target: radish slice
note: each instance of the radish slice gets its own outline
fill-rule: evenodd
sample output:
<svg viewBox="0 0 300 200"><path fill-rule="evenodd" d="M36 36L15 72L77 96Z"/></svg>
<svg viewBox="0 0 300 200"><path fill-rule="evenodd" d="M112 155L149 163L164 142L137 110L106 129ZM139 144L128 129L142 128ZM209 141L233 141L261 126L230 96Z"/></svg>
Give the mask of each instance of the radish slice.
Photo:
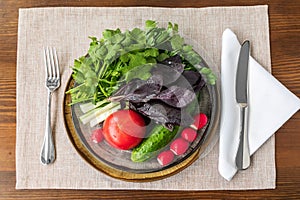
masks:
<svg viewBox="0 0 300 200"><path fill-rule="evenodd" d="M196 139L197 135L197 133L194 129L190 128L186 128L182 131L181 136L181 137L188 141L188 142L192 142Z"/></svg>
<svg viewBox="0 0 300 200"><path fill-rule="evenodd" d="M169 164L173 161L174 157L174 155L172 151L168 150L162 152L158 155L157 159L160 165L165 166Z"/></svg>
<svg viewBox="0 0 300 200"><path fill-rule="evenodd" d="M184 154L187 150L189 146L189 142L188 142L182 138L181 137L176 139L171 143L170 148L170 150L176 155L180 155Z"/></svg>
<svg viewBox="0 0 300 200"><path fill-rule="evenodd" d="M202 128L206 125L208 121L208 117L203 113L201 113L197 115L194 117L194 123L191 125L194 127L198 130Z"/></svg>
<svg viewBox="0 0 300 200"><path fill-rule="evenodd" d="M92 131L92 133L91 138L94 143L101 143L99 142L103 141L104 138L103 133L103 129L101 128L97 129L96 129Z"/></svg>

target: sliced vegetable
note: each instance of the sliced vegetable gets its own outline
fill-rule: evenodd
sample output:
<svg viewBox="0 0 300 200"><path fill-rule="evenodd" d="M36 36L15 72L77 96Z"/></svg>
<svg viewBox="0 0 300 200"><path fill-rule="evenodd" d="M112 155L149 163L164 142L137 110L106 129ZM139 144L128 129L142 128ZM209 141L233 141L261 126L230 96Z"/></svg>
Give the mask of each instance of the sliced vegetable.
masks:
<svg viewBox="0 0 300 200"><path fill-rule="evenodd" d="M158 161L160 165L165 166L169 164L173 161L174 157L174 153L172 151L168 150L161 152L157 157L157 161Z"/></svg>
<svg viewBox="0 0 300 200"><path fill-rule="evenodd" d="M180 155L184 154L187 150L189 146L189 142L180 137L176 139L171 143L170 148L170 150L176 155Z"/></svg>
<svg viewBox="0 0 300 200"><path fill-rule="evenodd" d="M181 136L181 137L189 142L193 142L196 138L197 137L197 133L194 129L187 127L189 128L186 128L182 131Z"/></svg>
<svg viewBox="0 0 300 200"><path fill-rule="evenodd" d="M109 100L105 99L101 101L96 104L91 103L93 102L84 103L80 104L80 108L83 113L87 113L87 112L99 107L106 103L108 103L108 101Z"/></svg>
<svg viewBox="0 0 300 200"><path fill-rule="evenodd" d="M99 108L98 112L96 113L95 114L93 118L91 119L90 123L90 127L93 127L98 124L102 122L107 119L108 115L109 116L120 109L121 109L121 105L119 104L115 105L117 106L111 107L111 108L107 110L106 108L104 113L103 111L102 113L102 108Z"/></svg>
<svg viewBox="0 0 300 200"><path fill-rule="evenodd" d="M192 125L194 127L198 130L202 128L206 125L208 121L208 117L203 113L199 113L201 114L196 114L198 115L194 116L194 121Z"/></svg>
<svg viewBox="0 0 300 200"><path fill-rule="evenodd" d="M103 130L102 128L98 128L92 131L92 133L91 138L94 143L101 143L99 142L103 141L104 137L103 134Z"/></svg>
<svg viewBox="0 0 300 200"><path fill-rule="evenodd" d="M179 127L175 126L173 130L171 131L161 125L156 125L152 130L149 137L143 140L143 141L140 145L133 149L131 156L131 160L134 162L142 162L154 157L159 154L159 151L167 145L176 135L178 131Z"/></svg>
<svg viewBox="0 0 300 200"><path fill-rule="evenodd" d="M112 103L102 107L98 107L94 109L93 109L85 114L81 116L80 117L81 122L84 124L85 124L94 120L97 118L102 118L102 120L100 119L96 120L98 124L99 123L102 122L107 116L107 115L111 114L111 109L113 109L115 110L120 108L119 103Z"/></svg>

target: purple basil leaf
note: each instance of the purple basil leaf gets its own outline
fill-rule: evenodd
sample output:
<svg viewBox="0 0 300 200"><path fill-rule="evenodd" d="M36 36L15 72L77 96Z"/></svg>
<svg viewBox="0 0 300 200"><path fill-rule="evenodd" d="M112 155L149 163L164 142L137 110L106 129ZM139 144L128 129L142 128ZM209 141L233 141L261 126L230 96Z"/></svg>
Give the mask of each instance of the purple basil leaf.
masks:
<svg viewBox="0 0 300 200"><path fill-rule="evenodd" d="M168 58L160 62L160 63L168 66L174 70L178 71L178 72L182 73L184 69L184 67L182 63L182 59L181 59L180 55L176 55L172 57L170 57Z"/></svg>
<svg viewBox="0 0 300 200"><path fill-rule="evenodd" d="M130 108L137 111L143 115L157 122L166 126L166 128L170 129L175 125L189 126L193 121L193 118L189 114L185 112L181 109L173 107L161 101L157 100L152 100L146 103L140 103L136 104L131 102L130 104L131 104Z"/></svg>
<svg viewBox="0 0 300 200"><path fill-rule="evenodd" d="M183 72L181 77L179 77L177 81L174 83L172 84L177 85L183 87L185 87L189 89L193 89L196 92L200 91L205 84L206 84L204 78L203 80L202 76L199 72L195 71L190 71L188 70Z"/></svg>
<svg viewBox="0 0 300 200"><path fill-rule="evenodd" d="M188 89L174 85L164 90L158 94L155 98L161 100L169 105L179 108L185 107L186 106L195 99L195 92Z"/></svg>
<svg viewBox="0 0 300 200"><path fill-rule="evenodd" d="M162 77L163 76L157 75L153 76L152 76L144 82L145 83L139 86L141 87L138 87L134 90L132 95L134 96L138 96L141 98L147 98L143 101L146 101L150 99L154 96L158 94L160 91L162 87L163 82Z"/></svg>
<svg viewBox="0 0 300 200"><path fill-rule="evenodd" d="M192 86L195 92L196 92L202 89L202 87L206 84L205 81L202 76L199 72L191 71L184 71L182 75L187 79Z"/></svg>
<svg viewBox="0 0 300 200"><path fill-rule="evenodd" d="M112 101L119 101L124 100L136 102L147 102L159 93L162 87L162 77L159 75L154 75L156 76L151 76L148 80L144 81L143 80L135 79L132 80L128 83L124 85L116 91L116 93L112 95L109 99Z"/></svg>
<svg viewBox="0 0 300 200"><path fill-rule="evenodd" d="M125 109L126 108L126 104L125 100L121 100L120 103L120 109Z"/></svg>
<svg viewBox="0 0 300 200"><path fill-rule="evenodd" d="M156 67L152 68L151 73L154 75L162 75L163 77L163 84L166 85L170 84L170 83L174 82L180 77L184 70L184 64L183 64L179 55L176 55L176 56L168 58L163 61L159 63L158 63Z"/></svg>
<svg viewBox="0 0 300 200"><path fill-rule="evenodd" d="M132 79L131 81L126 84L122 85L114 94L109 97L109 100L114 101L119 101L126 100L127 95L129 95L133 93L133 91L134 91L140 87L144 84L144 81L143 81L139 79Z"/></svg>

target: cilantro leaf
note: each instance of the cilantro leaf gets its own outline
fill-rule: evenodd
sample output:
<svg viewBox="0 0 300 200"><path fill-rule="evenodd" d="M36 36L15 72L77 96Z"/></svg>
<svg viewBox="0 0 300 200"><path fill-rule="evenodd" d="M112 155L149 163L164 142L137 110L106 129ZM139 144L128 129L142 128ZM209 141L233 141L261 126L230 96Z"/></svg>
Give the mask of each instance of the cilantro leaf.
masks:
<svg viewBox="0 0 300 200"><path fill-rule="evenodd" d="M78 85L66 92L71 94L72 100L72 104L89 100L95 103L102 101L118 89L119 85L125 81L127 82L135 78L139 78L146 81L151 75L151 69L168 58L176 56L180 56L185 66L184 70L196 70L195 66L200 64L202 60L201 56L195 51L191 45L185 44L184 38L179 35L178 30L178 24L169 22L166 28L158 27L156 21L150 20L145 21L145 31L139 28L135 28L131 30L127 30L123 32L118 28L114 30L107 29L102 32L102 38L98 39L90 35L91 42L87 54L75 60L72 67L73 71L72 76ZM203 67L200 71L205 76L209 84L215 84L216 80L215 74L208 68Z"/></svg>
<svg viewBox="0 0 300 200"><path fill-rule="evenodd" d="M145 24L145 28L147 29L151 29L156 27L157 26L157 22L152 20L146 20Z"/></svg>

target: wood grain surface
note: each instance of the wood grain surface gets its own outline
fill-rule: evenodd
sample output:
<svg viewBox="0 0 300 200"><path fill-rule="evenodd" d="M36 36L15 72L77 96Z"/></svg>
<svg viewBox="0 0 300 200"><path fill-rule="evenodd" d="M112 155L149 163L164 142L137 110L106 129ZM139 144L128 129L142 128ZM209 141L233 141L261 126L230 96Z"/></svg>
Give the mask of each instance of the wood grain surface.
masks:
<svg viewBox="0 0 300 200"><path fill-rule="evenodd" d="M212 0L206 1L188 0L184 1L176 0L171 1L163 0L155 0L151 1L139 0L104 0L100 1L68 0L59 1L33 0L0 0L0 199L119 199L229 199L300 199L300 112L298 112L276 132L276 157L277 177L276 182L277 188L273 190L229 191L204 191L200 192L190 191L124 191L120 190L116 191L111 191L100 190L96 191L86 190L15 190L15 148L16 126L16 70L18 19L18 8L57 6L140 6L185 7L230 6L254 5L269 4L269 11L272 69L273 75L295 94L300 97L300 22L300 0L294 0Z"/></svg>

